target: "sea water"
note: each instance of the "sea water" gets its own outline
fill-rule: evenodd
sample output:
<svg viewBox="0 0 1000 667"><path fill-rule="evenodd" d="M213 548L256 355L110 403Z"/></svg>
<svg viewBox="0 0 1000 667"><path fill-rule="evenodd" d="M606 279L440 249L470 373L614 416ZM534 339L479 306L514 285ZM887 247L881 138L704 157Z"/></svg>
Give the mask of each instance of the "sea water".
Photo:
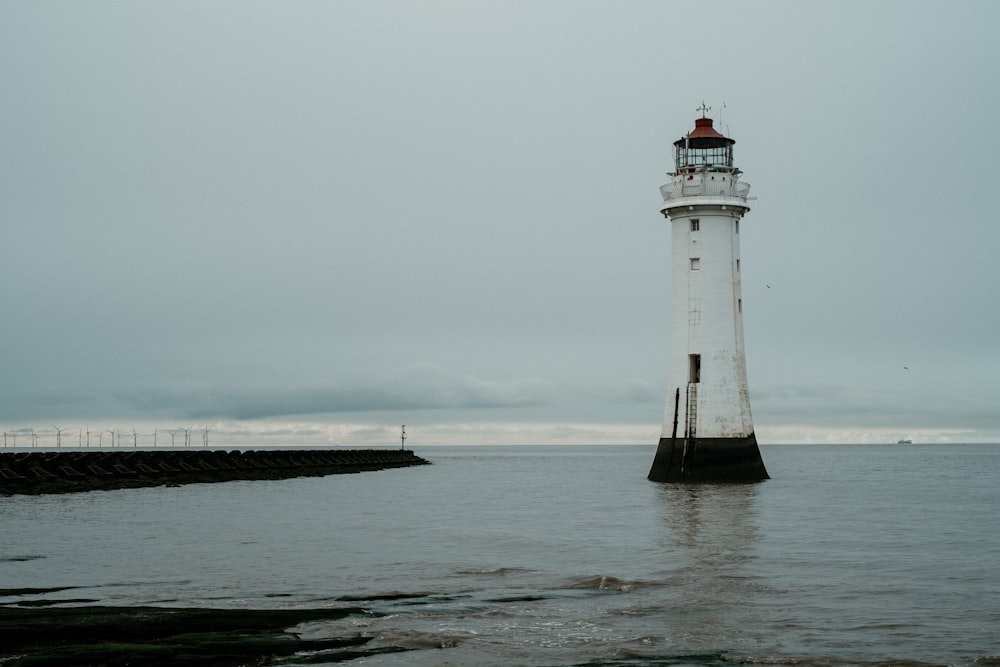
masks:
<svg viewBox="0 0 1000 667"><path fill-rule="evenodd" d="M364 607L369 613L294 628L305 637L371 636L370 645L414 649L359 658L352 665L714 665L738 663L816 665L1000 665L1000 445L761 446L771 480L755 485L664 485L645 481L656 448L652 446L417 447L434 465L352 475L0 498L0 604L61 600L69 604L191 606L219 608ZM12 589L61 589L17 594Z"/></svg>

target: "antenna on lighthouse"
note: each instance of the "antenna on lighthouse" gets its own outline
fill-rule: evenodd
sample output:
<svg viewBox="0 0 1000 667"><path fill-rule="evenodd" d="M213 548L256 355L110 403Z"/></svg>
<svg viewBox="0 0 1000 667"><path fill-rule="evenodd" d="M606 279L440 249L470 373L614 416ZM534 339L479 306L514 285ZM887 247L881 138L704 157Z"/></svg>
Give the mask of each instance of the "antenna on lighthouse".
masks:
<svg viewBox="0 0 1000 667"><path fill-rule="evenodd" d="M405 425L401 425L401 450L406 448L405 447L406 433L405 429Z"/></svg>

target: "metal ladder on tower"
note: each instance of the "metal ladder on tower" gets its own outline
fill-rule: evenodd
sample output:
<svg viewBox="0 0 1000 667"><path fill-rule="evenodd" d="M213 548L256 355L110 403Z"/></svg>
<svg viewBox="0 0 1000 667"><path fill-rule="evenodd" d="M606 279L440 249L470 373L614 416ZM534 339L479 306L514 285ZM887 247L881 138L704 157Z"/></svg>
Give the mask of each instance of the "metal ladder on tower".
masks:
<svg viewBox="0 0 1000 667"><path fill-rule="evenodd" d="M694 441L696 434L697 412L697 383L689 382L686 389L685 424L685 431L684 444L681 457L680 472L682 481L686 475L686 465L689 454L693 452L694 445Z"/></svg>
<svg viewBox="0 0 1000 667"><path fill-rule="evenodd" d="M698 384L690 381L687 386L685 431L687 438L692 440L696 437L697 411L697 392Z"/></svg>

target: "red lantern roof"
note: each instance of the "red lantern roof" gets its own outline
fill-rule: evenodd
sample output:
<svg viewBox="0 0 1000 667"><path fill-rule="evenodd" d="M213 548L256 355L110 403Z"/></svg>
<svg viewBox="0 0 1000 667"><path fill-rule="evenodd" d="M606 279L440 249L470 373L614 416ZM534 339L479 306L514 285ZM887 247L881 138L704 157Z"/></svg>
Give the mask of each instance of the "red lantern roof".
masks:
<svg viewBox="0 0 1000 667"><path fill-rule="evenodd" d="M711 118L702 117L695 120L695 129L689 134L689 138L714 138L727 139L725 137L713 128L713 122Z"/></svg>
<svg viewBox="0 0 1000 667"><path fill-rule="evenodd" d="M715 148L735 144L735 140L726 137L714 129L712 119L703 116L695 120L695 129L687 135L674 142L674 145L678 147L688 146L692 148Z"/></svg>

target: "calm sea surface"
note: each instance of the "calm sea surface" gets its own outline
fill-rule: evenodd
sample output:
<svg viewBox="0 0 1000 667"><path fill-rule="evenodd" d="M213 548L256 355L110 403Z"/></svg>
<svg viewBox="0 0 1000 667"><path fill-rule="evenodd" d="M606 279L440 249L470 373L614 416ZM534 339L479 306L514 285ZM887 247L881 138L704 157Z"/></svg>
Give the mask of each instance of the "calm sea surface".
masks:
<svg viewBox="0 0 1000 667"><path fill-rule="evenodd" d="M72 587L45 594L0 597L0 603L42 599L87 600L103 604L258 608L361 606L376 613L298 627L307 637L371 634L374 646L402 646L417 650L366 657L349 665L721 665L729 663L817 665L1000 664L1000 445L888 445L884 446L761 446L772 480L751 486L663 486L645 480L656 446L450 447L416 448L433 466L329 477L100 492L40 497L0 497L0 589Z"/></svg>

